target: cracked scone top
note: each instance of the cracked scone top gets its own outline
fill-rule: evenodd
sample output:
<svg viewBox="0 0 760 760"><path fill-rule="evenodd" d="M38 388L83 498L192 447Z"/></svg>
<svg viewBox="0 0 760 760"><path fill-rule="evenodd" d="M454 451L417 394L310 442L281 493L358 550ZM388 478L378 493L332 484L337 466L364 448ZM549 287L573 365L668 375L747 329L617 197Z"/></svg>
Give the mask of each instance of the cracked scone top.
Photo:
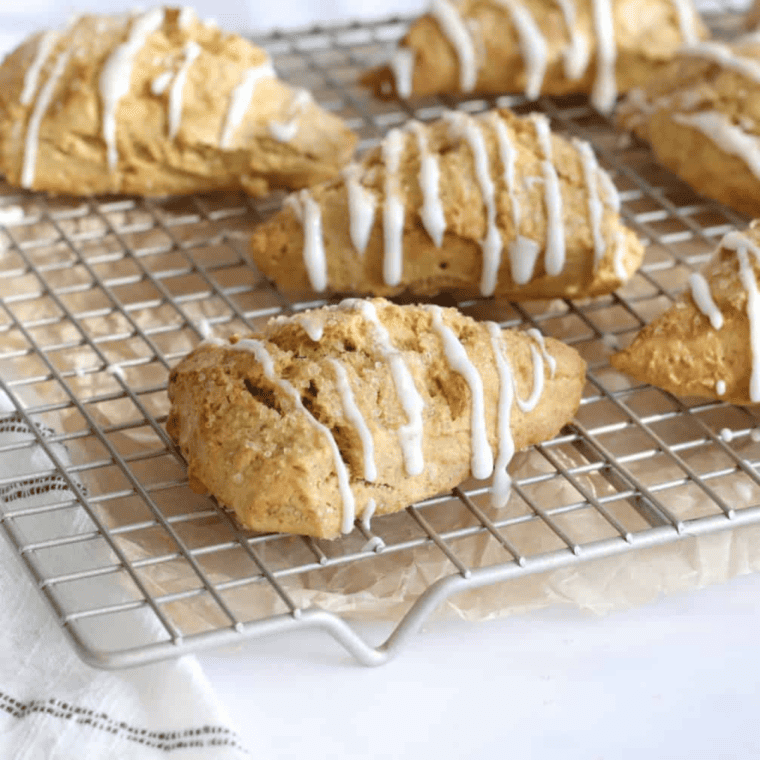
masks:
<svg viewBox="0 0 760 760"><path fill-rule="evenodd" d="M506 110L496 110L474 116L452 111L427 126L413 120L401 128L391 130L380 145L357 164L349 164L342 177L290 196L283 210L254 231L250 248L257 267L283 290L310 290L388 296L407 290L424 295L454 289L517 299L588 296L611 292L629 279L641 263L644 247L620 221L618 192L587 143L552 135L547 118L538 113L522 118Z"/></svg>
<svg viewBox="0 0 760 760"><path fill-rule="evenodd" d="M333 176L352 154L355 137L339 118L318 107L306 91L293 88L278 80L266 52L237 35L225 33L210 22L204 23L189 9L154 8L146 12L109 16L87 15L75 18L64 30L35 34L5 58L0 68L0 167L10 183L27 188L69 194L112 192L152 196L240 188L255 196L266 194L273 187L300 188Z"/></svg>
<svg viewBox="0 0 760 760"><path fill-rule="evenodd" d="M421 96L442 93L501 93L522 91L533 101L541 94L558 95L581 92L590 94L593 105L602 112L610 112L618 94L652 79L683 44L692 44L708 34L690 0L459 0L432 0L427 13L414 22L394 53L389 64L367 72L361 80L378 95Z"/></svg>
<svg viewBox="0 0 760 760"><path fill-rule="evenodd" d="M664 313L642 329L629 347L610 358L613 366L639 380L662 388L677 395L703 396L741 404L760 403L760 292L757 278L760 271L760 223L754 222L746 232L732 231L725 235L710 262L702 272L691 274L688 291Z"/></svg>
<svg viewBox="0 0 760 760"><path fill-rule="evenodd" d="M698 191L751 216L760 216L760 34L749 34L730 44L714 41L704 42L681 51L672 64L669 73L641 89L633 90L620 106L618 115L620 125L633 131L651 144L659 162L677 174Z"/></svg>
<svg viewBox="0 0 760 760"><path fill-rule="evenodd" d="M432 306L398 306L384 300L349 299L337 305L270 321L263 332L242 338L203 342L172 371L168 388L172 406L167 427L188 461L190 484L196 490L210 493L234 510L242 524L256 530L289 532L329 538L352 530L355 518L398 511L421 499L449 490L470 476L480 479L493 478L493 499L502 506L510 493L507 467L514 451L552 437L571 419L579 404L585 377L585 364L576 351L535 331L502 330L496 323L479 323L451 308Z"/></svg>

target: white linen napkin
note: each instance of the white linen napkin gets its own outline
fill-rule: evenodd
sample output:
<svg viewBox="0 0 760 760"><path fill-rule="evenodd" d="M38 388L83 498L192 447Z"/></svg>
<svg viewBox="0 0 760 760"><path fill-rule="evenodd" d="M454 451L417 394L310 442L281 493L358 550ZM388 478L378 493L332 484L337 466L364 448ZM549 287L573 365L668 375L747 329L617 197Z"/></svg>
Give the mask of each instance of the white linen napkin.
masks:
<svg viewBox="0 0 760 760"><path fill-rule="evenodd" d="M172 661L116 672L96 670L81 661L32 581L4 531L0 532L0 633L0 759L5 760L122 760L240 760L251 756L241 744L195 658L188 655ZM0 393L0 518L10 509L31 508L66 501L66 481L52 470L51 460L38 444L12 449L8 446L35 441L35 434L12 407L7 395ZM45 517L70 534L78 521L86 524L81 508L47 512ZM67 457L63 444L53 444L56 456ZM40 427L44 436L53 432Z"/></svg>

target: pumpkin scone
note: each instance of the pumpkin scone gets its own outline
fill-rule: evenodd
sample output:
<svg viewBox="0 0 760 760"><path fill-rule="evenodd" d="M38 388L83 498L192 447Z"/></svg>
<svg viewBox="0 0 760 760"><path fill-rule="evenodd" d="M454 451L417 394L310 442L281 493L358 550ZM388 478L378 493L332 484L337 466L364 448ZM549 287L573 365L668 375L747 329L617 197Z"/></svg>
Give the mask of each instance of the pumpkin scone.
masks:
<svg viewBox="0 0 760 760"><path fill-rule="evenodd" d="M502 330L496 323L479 323L450 307L396 305L382 299L350 301L270 321L261 334L202 343L171 372L169 387L171 410L167 428L188 461L191 488L212 494L248 528L333 538L352 530L355 519L398 511L421 499L449 490L469 477L493 480L493 499L497 507L507 502L510 484L507 468L514 452L552 437L572 418L580 402L586 367L576 350L533 331Z"/></svg>
<svg viewBox="0 0 760 760"><path fill-rule="evenodd" d="M521 118L505 109L472 116L453 111L427 126L415 121L389 132L380 146L343 172L343 177L289 196L284 209L259 227L252 236L251 255L259 269L282 290L306 290L386 296L406 291L423 295L452 290L508 297L513 300L589 296L611 292L631 277L641 263L644 249L634 234L620 222L618 193L608 174L599 165L589 144L552 135L547 117L537 113Z"/></svg>
<svg viewBox="0 0 760 760"><path fill-rule="evenodd" d="M760 272L760 223L754 222L744 233L733 231L724 237L713 258L702 273L691 274L689 290L662 315L643 328L628 348L610 358L614 367L638 380L664 389L676 395L709 397L739 404L760 403L760 292L757 279Z"/></svg>
<svg viewBox="0 0 760 760"><path fill-rule="evenodd" d="M123 193L152 196L241 188L255 196L265 195L272 188L296 189L333 177L352 154L356 138L340 119L317 105L307 91L291 87L278 79L266 52L237 35L222 32L215 24L202 22L190 9L155 8L146 12L111 16L84 15L73 20L62 32L50 31L34 35L6 57L0 67L0 169L12 185L64 194Z"/></svg>
<svg viewBox="0 0 760 760"><path fill-rule="evenodd" d="M364 73L361 81L379 96L397 95L403 97L448 94L524 92L529 99L536 100L541 95L589 94L594 106L603 113L613 110L617 95L656 77L682 44L692 44L709 34L690 0L459 0L433 0L427 12L411 25L388 64Z"/></svg>
<svg viewBox="0 0 760 760"><path fill-rule="evenodd" d="M701 193L752 217L760 216L760 36L748 35L729 45L717 41L704 42L681 51L673 63L669 74L651 82L646 88L633 90L621 104L618 112L619 124L649 142L659 161Z"/></svg>

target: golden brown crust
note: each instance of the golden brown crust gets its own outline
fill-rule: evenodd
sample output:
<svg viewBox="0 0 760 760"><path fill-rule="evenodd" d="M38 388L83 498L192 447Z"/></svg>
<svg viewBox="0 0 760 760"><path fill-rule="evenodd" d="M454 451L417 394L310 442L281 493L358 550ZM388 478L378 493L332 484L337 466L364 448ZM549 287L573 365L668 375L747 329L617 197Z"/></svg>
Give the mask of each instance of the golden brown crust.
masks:
<svg viewBox="0 0 760 760"><path fill-rule="evenodd" d="M720 247L703 273L710 287L713 299L723 318L723 324L718 330L697 306L689 290L662 315L643 328L629 347L610 358L614 367L638 380L664 389L678 396L701 396L741 404L753 403L750 393L750 380L752 369L752 353L750 347L750 322L747 306L747 291L740 279L738 256L732 248ZM755 223L743 234L756 245L760 245L760 228ZM748 258L752 265L755 278L760 274L760 266L755 255L750 252Z"/></svg>
<svg viewBox="0 0 760 760"><path fill-rule="evenodd" d="M701 193L751 216L760 216L760 154L753 145L760 137L760 40L746 37L732 45L709 43L700 46L704 53L685 51L674 59L667 74L653 81L644 89L634 90L618 109L619 123L650 143L659 161Z"/></svg>
<svg viewBox="0 0 760 760"><path fill-rule="evenodd" d="M564 220L565 264L560 274L548 275L544 262L547 237L547 212L542 151L533 122L503 109L477 118L485 141L495 193L496 221L503 245L494 294L517 300L559 297L574 298L612 292L636 271L643 257L643 247L633 232L623 226L616 208L616 192L597 175L597 191L602 210L600 231L604 244L603 258L596 264L589 192L578 146L556 135L551 139L554 164L559 178ZM441 247L436 246L422 223L423 195L420 182L420 154L414 134L407 134L398 177L405 208L402 279L396 284L388 284L383 276L384 244L382 205L385 199L385 171L380 147L366 156L360 166L362 187L369 189L378 203L368 248L360 255L351 242L346 182L335 180L309 190L321 208L328 286L335 292L389 296L406 290L423 296L454 289L474 293L479 292L484 255L480 243L487 235L487 211L476 174L472 148L442 120L429 124L427 134L430 152L436 155L440 172L439 187L447 228ZM287 207L258 228L251 241L252 256L259 269L283 290L302 290L311 287L304 261L304 229L295 212ZM518 234L537 242L540 251L533 275L524 285L514 282L509 251ZM516 151L514 197L507 186L493 120L496 116L503 124ZM519 229L514 224L513 196L519 207Z"/></svg>
<svg viewBox="0 0 760 760"><path fill-rule="evenodd" d="M274 377L287 379L314 418L331 430L347 468L357 516L361 516L372 498L379 514L393 512L459 484L470 474L472 412L470 387L444 356L441 338L431 327L432 313L427 307L397 306L378 298L371 303L403 360L424 403L422 445L424 468L418 476L407 473L398 431L410 422L398 395L387 356L381 350L373 326L352 302L307 314L324 325L319 342L310 339L299 319L273 320L257 338L273 361ZM251 350L203 343L171 372L169 390L172 407L167 428L189 462L190 483L198 490L210 492L235 511L242 524L255 530L292 532L330 538L340 534L343 509L336 464L325 434L316 429L305 410L271 377ZM510 429L518 450L551 437L571 419L580 401L586 366L575 350L548 338L545 349L558 363L554 371L544 362L542 394L535 410L524 413L513 403ZM450 308L442 311L443 321L458 337L482 380L487 438L495 456L498 452L497 425L499 374L488 328ZM501 331L503 354L511 365L518 393L525 400L533 390L533 355L539 347L533 338L516 331ZM377 477L373 483L366 478L365 451L357 426L348 417L337 383L336 358L345 371L357 404L373 439Z"/></svg>
<svg viewBox="0 0 760 760"><path fill-rule="evenodd" d="M310 101L298 106L297 128L292 139L283 142L272 137L270 124L292 120L297 91L272 76L258 80L253 101L227 147L222 148L220 142L231 98L247 70L267 63L267 53L235 34L228 34L186 12L166 8L161 26L147 37L134 58L129 90L119 101L116 109L118 162L114 171L109 168L103 132L104 105L100 85L104 67L115 50L126 41L139 16L82 16L55 40L46 57L33 98L23 105L20 101L26 78L44 35L35 35L6 57L0 68L0 167L12 184L21 185L25 142L28 138L34 110L61 54L69 55L40 124L34 175L28 187L59 193L79 194L115 192L152 196L242 188L253 195L263 195L276 187L299 188L334 176L353 152L355 137L340 119ZM198 55L187 69L182 95L181 120L175 137L169 138L171 84L186 59L189 44L199 46ZM154 85L163 75L165 89L157 95Z"/></svg>
<svg viewBox="0 0 760 760"><path fill-rule="evenodd" d="M757 30L760 25L760 0L754 0L746 12L744 20L744 28L749 31Z"/></svg>
<svg viewBox="0 0 760 760"><path fill-rule="evenodd" d="M615 70L618 91L623 93L656 77L684 42L675 3L670 0L612 0L614 35L617 54ZM524 91L526 87L526 68L519 35L506 4L489 0L464 0L457 4L461 14L477 32L479 69L474 93L493 94ZM558 96L573 93L591 93L595 76L596 38L593 15L593 0L576 0L576 29L588 49L589 65L579 78L568 77L563 59L570 40L560 4L537 0L519 0L519 4L529 11L545 40L547 64L541 94ZM415 62L412 79L413 96L462 93L459 63L456 51L432 15L425 14L412 24L398 46L413 51ZM364 72L360 82L380 98L397 96L395 79L390 66L384 65ZM694 9L695 30L698 37L707 38L708 31Z"/></svg>

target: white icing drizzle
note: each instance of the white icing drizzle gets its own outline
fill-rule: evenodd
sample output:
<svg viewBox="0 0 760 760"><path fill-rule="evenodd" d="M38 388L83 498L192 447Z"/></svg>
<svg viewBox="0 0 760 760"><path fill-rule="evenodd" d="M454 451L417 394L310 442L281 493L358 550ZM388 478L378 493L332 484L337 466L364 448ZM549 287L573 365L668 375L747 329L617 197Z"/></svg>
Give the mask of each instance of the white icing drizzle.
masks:
<svg viewBox="0 0 760 760"><path fill-rule="evenodd" d="M266 378L277 385L289 396L311 425L321 432L327 441L333 455L342 503L342 531L347 533L351 530L355 517L355 500L350 485L349 473L333 435L329 429L315 418L304 405L298 392L293 385L283 378L277 376L274 365L274 361L263 343L254 339L244 339L227 347L236 350L251 351L262 368Z"/></svg>
<svg viewBox="0 0 760 760"><path fill-rule="evenodd" d="M627 248L625 233L621 230L617 230L615 237L615 245L613 257L613 268L616 276L621 282L625 282L628 278L628 273L625 267L624 262L625 253Z"/></svg>
<svg viewBox="0 0 760 760"><path fill-rule="evenodd" d="M722 150L743 160L749 169L756 177L760 178L760 142L757 137L748 134L739 127L733 124L723 115L715 111L690 114L673 114L673 121L695 128L710 139Z"/></svg>
<svg viewBox="0 0 760 760"><path fill-rule="evenodd" d="M59 54L49 77L40 90L32 111L27 127L24 149L21 178L21 187L30 188L35 178L38 147L39 130L42 119L50 104L55 88L65 69L72 51L70 49Z"/></svg>
<svg viewBox="0 0 760 760"><path fill-rule="evenodd" d="M163 95L166 91L170 84L174 75L172 71L165 71L154 79L151 85L151 93L156 96Z"/></svg>
<svg viewBox="0 0 760 760"><path fill-rule="evenodd" d="M411 96L412 92L412 80L415 61L415 55L414 51L408 48L400 46L395 51L390 61L390 65L394 78L396 91L400 98L407 98Z"/></svg>
<svg viewBox="0 0 760 760"><path fill-rule="evenodd" d="M592 104L602 113L609 113L614 106L617 95L616 74L615 70L617 54L611 0L592 0L593 16L593 22L597 44L596 67L596 77L592 88L591 99Z"/></svg>
<svg viewBox="0 0 760 760"><path fill-rule="evenodd" d="M483 256L480 290L482 296L491 296L496 288L503 244L496 222L495 186L491 177L488 150L481 130L475 119L460 112L454 112L445 115L457 134L464 137L472 152L476 176L486 210L486 236L480 243Z"/></svg>
<svg viewBox="0 0 760 760"><path fill-rule="evenodd" d="M322 230L322 221L321 208L309 193L308 188L287 197L285 202L292 208L301 222L304 233L303 259L311 286L315 291L320 292L326 289L328 281L327 265Z"/></svg>
<svg viewBox="0 0 760 760"><path fill-rule="evenodd" d="M477 80L477 67L475 47L467 27L456 5L448 0L432 0L429 12L437 21L443 33L455 49L459 63L460 83L460 89L464 92L474 91Z"/></svg>
<svg viewBox="0 0 760 760"><path fill-rule="evenodd" d="M376 510L376 502L374 498L369 498L361 515L361 523L363 527L367 532L371 532L371 520Z"/></svg>
<svg viewBox="0 0 760 760"><path fill-rule="evenodd" d="M135 19L130 30L127 40L115 49L105 63L99 78L99 88L102 104L102 135L106 145L108 165L111 171L115 170L118 160L118 154L116 144L116 113L119 102L130 90L131 76L135 58L145 44L148 37L162 26L164 19L164 9L155 8Z"/></svg>
<svg viewBox="0 0 760 760"><path fill-rule="evenodd" d="M754 254L758 262L760 262L760 248L751 240L738 231L731 231L724 236L721 242L721 246L734 251L741 247L746 249Z"/></svg>
<svg viewBox="0 0 760 760"><path fill-rule="evenodd" d="M578 80L586 71L590 57L590 48L586 39L578 30L576 19L576 9L574 0L556 0L564 16L565 24L569 39L569 43L563 52L564 69L566 77L573 81Z"/></svg>
<svg viewBox="0 0 760 760"><path fill-rule="evenodd" d="M598 180L603 187L605 192L605 201L608 206L617 213L620 213L621 203L620 196L616 187L609 175L605 170L600 167L598 173Z"/></svg>
<svg viewBox="0 0 760 760"><path fill-rule="evenodd" d="M532 411L536 406L542 394L544 385L544 364L542 356L539 350L531 342L530 349L532 358L533 376L533 386L531 394L525 401L520 398L516 383L513 375L514 389L514 396L519 408L525 413Z"/></svg>
<svg viewBox="0 0 760 760"><path fill-rule="evenodd" d="M493 482L491 500L494 507L501 508L507 503L511 486L511 478L507 470L508 466L514 455L515 448L511 427L511 413L514 395L512 370L503 352L502 330L495 322L485 322L486 326L489 332L499 378L499 392L497 422L497 429L498 451L494 467Z"/></svg>
<svg viewBox="0 0 760 760"><path fill-rule="evenodd" d="M361 185L360 178L360 167L353 163L345 167L343 171L343 176L347 191L349 214L349 231L352 243L356 251L360 254L364 253L368 244L374 221L377 201L373 193Z"/></svg>
<svg viewBox="0 0 760 760"><path fill-rule="evenodd" d="M599 168L592 147L586 142L574 138L573 143L577 150L581 159L588 196L589 218L594 246L594 268L598 267L606 251L606 247L601 228L603 209L598 190L597 179Z"/></svg>
<svg viewBox="0 0 760 760"><path fill-rule="evenodd" d="M545 159L542 163L542 170L544 177L544 194L547 216L547 226L545 256L545 268L548 275L557 276L563 272L565 261L565 235L563 215L563 207L559 179L552 161L552 150L551 137L548 120L543 114L532 113L531 118Z"/></svg>
<svg viewBox="0 0 760 760"><path fill-rule="evenodd" d="M754 271L748 256L749 241L738 233L727 243L725 237L721 245L727 248L732 248L736 251L739 262L739 275L742 283L747 293L747 313L749 321L750 335L750 345L752 360L752 366L749 389L750 400L754 403L760 402L760 296Z"/></svg>
<svg viewBox="0 0 760 760"><path fill-rule="evenodd" d="M281 316L275 317L274 321L280 324L287 323L299 325L313 342L319 342L323 336L324 328L327 316L327 312L323 311L305 311L289 316Z"/></svg>
<svg viewBox="0 0 760 760"><path fill-rule="evenodd" d="M440 195L440 172L437 157L429 151L425 127L419 121L413 120L408 123L407 128L415 134L418 144L420 159L419 183L422 192L423 200L420 216L426 230L437 247L441 246L446 228L446 221Z"/></svg>
<svg viewBox="0 0 760 760"><path fill-rule="evenodd" d="M0 207L0 225L4 226L14 224L24 219L25 215L24 210L21 206L11 205L10 206Z"/></svg>
<svg viewBox="0 0 760 760"><path fill-rule="evenodd" d="M399 183L397 175L404 146L404 135L399 129L391 129L381 144L382 159L385 165L385 197L383 208L384 255L383 268L384 282L390 286L398 285L402 279L403 269L403 234L405 210L404 202L400 197Z"/></svg>
<svg viewBox="0 0 760 760"><path fill-rule="evenodd" d="M760 441L760 428L754 428L751 432L750 434L751 440L755 443L759 443Z"/></svg>
<svg viewBox="0 0 760 760"><path fill-rule="evenodd" d="M179 11L177 19L177 22L180 29L184 29L197 19L197 15L193 8L184 5Z"/></svg>
<svg viewBox="0 0 760 760"><path fill-rule="evenodd" d="M200 45L190 40L186 45L184 51L184 60L177 73L171 86L169 94L169 135L170 139L174 139L178 133L181 122L184 93L184 89L189 69L201 53Z"/></svg>
<svg viewBox="0 0 760 760"><path fill-rule="evenodd" d="M713 300L709 284L702 274L698 273L692 273L689 279L691 294L695 304L699 310L703 314L709 319L712 326L715 330L719 330L723 327L724 319L722 313Z"/></svg>
<svg viewBox="0 0 760 760"><path fill-rule="evenodd" d="M424 459L422 447L423 424L422 413L424 406L424 401L417 390L411 373L400 351L394 347L387 330L381 322L374 306L370 301L363 301L356 299L347 299L340 303L343 308L352 308L358 310L374 327L377 347L390 368L393 381L401 405L408 418L408 424L397 429L407 475L414 476L421 474L424 469Z"/></svg>
<svg viewBox="0 0 760 760"><path fill-rule="evenodd" d="M716 393L721 396L725 394L727 390L725 381L719 379L716 383Z"/></svg>
<svg viewBox="0 0 760 760"><path fill-rule="evenodd" d="M760 83L760 63L753 59L740 56L728 45L715 41L702 41L696 44L683 49L682 53L689 56L704 59L746 77L756 83Z"/></svg>
<svg viewBox="0 0 760 760"><path fill-rule="evenodd" d="M351 387L346 369L338 360L331 358L330 362L335 370L337 385L346 418L353 425L361 440L363 452L363 479L369 482L375 482L377 478L377 469L375 459L374 441L365 419L357 404Z"/></svg>
<svg viewBox="0 0 760 760"><path fill-rule="evenodd" d="M543 114L532 112L530 115L530 119L533 124L540 147L546 160L551 161L553 156L552 142L551 137L551 132L548 118Z"/></svg>
<svg viewBox="0 0 760 760"><path fill-rule="evenodd" d="M732 431L728 428L723 428L720 432L720 437L724 442L729 443L733 440L734 435Z"/></svg>
<svg viewBox="0 0 760 760"><path fill-rule="evenodd" d="M673 0L673 5L676 13L683 44L687 46L693 46L699 42L696 26L695 12L690 0Z"/></svg>
<svg viewBox="0 0 760 760"><path fill-rule="evenodd" d="M535 100L539 97L547 66L547 47L546 40L527 7L515 0L499 0L500 4L508 11L518 35L519 44L525 68L526 83L525 88L525 96L531 100Z"/></svg>
<svg viewBox="0 0 760 760"><path fill-rule="evenodd" d="M543 334L537 328L530 328L524 332L534 339L539 345L543 357L550 369L550 377L553 378L556 372L557 362L555 358L547 351Z"/></svg>
<svg viewBox="0 0 760 760"><path fill-rule="evenodd" d="M276 75L270 60L268 60L258 66L247 69L242 76L241 80L232 91L220 138L220 147L224 149L230 148L234 134L241 123L251 103L258 81L264 78L274 78Z"/></svg>
<svg viewBox="0 0 760 760"><path fill-rule="evenodd" d="M39 78L42 69L60 36L57 32L49 31L42 34L39 40L33 60L27 69L24 76L24 85L19 100L22 105L27 105L31 102L39 82Z"/></svg>
<svg viewBox="0 0 760 760"><path fill-rule="evenodd" d="M503 175L510 200L515 237L508 245L511 275L516 285L524 285L532 278L540 247L537 242L520 235L521 211L516 193L515 170L517 153L510 139L506 126L498 113L492 112L489 117L496 133L500 157L503 168Z"/></svg>
<svg viewBox="0 0 760 760"><path fill-rule="evenodd" d="M297 89L294 94L288 109L288 116L286 122L273 121L269 123L268 127L270 135L280 142L290 142L297 134L301 115L312 101L312 97L308 91L304 89Z"/></svg>
<svg viewBox="0 0 760 760"><path fill-rule="evenodd" d="M466 350L451 328L444 323L441 307L433 305L425 308L432 314L432 326L441 338L445 355L450 367L464 378L470 390L471 398L471 473L477 479L485 479L493 473L493 455L488 439L482 378L467 354Z"/></svg>
<svg viewBox="0 0 760 760"><path fill-rule="evenodd" d="M211 327L209 323L205 318L201 318L197 324L197 329L201 337L202 341L205 341L211 337Z"/></svg>
<svg viewBox="0 0 760 760"><path fill-rule="evenodd" d="M362 513L361 522L362 526L367 533L371 532L371 519L376 510L376 503L374 499L370 498L367 502ZM362 551L370 551L381 552L386 546L385 542L378 536L372 536L368 542L362 547Z"/></svg>
<svg viewBox="0 0 760 760"><path fill-rule="evenodd" d="M525 285L532 279L535 268L535 264L538 259L540 251L540 246L536 241L523 237L518 237L516 241L511 242L508 247L510 258L510 264L513 281L518 285Z"/></svg>

